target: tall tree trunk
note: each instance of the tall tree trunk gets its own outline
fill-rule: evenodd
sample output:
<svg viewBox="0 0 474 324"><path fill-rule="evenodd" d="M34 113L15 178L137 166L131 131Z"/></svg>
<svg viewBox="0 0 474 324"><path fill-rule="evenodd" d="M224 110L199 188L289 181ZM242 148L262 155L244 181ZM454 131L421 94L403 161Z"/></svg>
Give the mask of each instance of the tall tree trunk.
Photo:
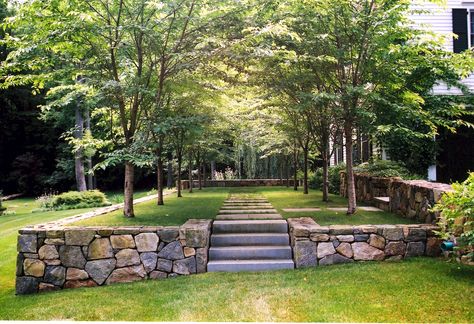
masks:
<svg viewBox="0 0 474 324"><path fill-rule="evenodd" d="M304 175L303 182L304 194L308 194L308 148L307 145L304 149L303 147L304 161Z"/></svg>
<svg viewBox="0 0 474 324"><path fill-rule="evenodd" d="M77 190L82 192L87 190L83 158L83 150L79 149L74 153L75 159L75 175L77 187ZM78 103L75 108L75 130L74 134L76 139L82 139L84 130L84 120L83 115Z"/></svg>
<svg viewBox="0 0 474 324"><path fill-rule="evenodd" d="M126 161L125 166L125 170L124 193L124 206L123 213L125 217L130 218L134 217L133 199L134 185L134 167L132 163Z"/></svg>
<svg viewBox="0 0 474 324"><path fill-rule="evenodd" d="M206 187L207 187L207 179L206 164L204 160L201 164L203 175L203 186Z"/></svg>
<svg viewBox="0 0 474 324"><path fill-rule="evenodd" d="M322 186L322 199L324 202L328 202L329 198L329 182L328 178L329 154L329 138L328 134L324 133L321 138L322 142L321 144L322 146L322 161L323 165Z"/></svg>
<svg viewBox="0 0 474 324"><path fill-rule="evenodd" d="M293 155L293 177L294 182L293 187L294 191L297 191L298 189L298 179L297 175L298 163L298 155L296 145L294 146Z"/></svg>
<svg viewBox="0 0 474 324"><path fill-rule="evenodd" d="M92 168L93 166L92 161L92 157L87 157L87 165L88 169L87 178L87 186L88 190L92 190L95 188L94 183L94 176L92 172ZM85 127L87 131L91 134L91 125L90 112L88 108L86 111Z"/></svg>
<svg viewBox="0 0 474 324"><path fill-rule="evenodd" d="M215 180L216 167L216 163L213 159L211 162L211 180Z"/></svg>
<svg viewBox="0 0 474 324"><path fill-rule="evenodd" d="M346 156L346 173L347 185L348 203L348 207L347 214L350 215L354 214L356 211L356 199L354 178L353 165L353 155L352 157L353 150L353 127L351 122L345 122L344 127Z"/></svg>
<svg viewBox="0 0 474 324"><path fill-rule="evenodd" d="M193 184L192 167L192 154L190 151L189 156L188 170L189 188L189 193L192 193L193 191Z"/></svg>
<svg viewBox="0 0 474 324"><path fill-rule="evenodd" d="M172 159L169 155L168 157L167 168L167 188L170 189L173 187L173 168Z"/></svg>
<svg viewBox="0 0 474 324"><path fill-rule="evenodd" d="M182 165L182 152L179 150L177 153L177 161L178 165L177 176L177 196L178 198L182 197L182 185L181 181Z"/></svg>
<svg viewBox="0 0 474 324"><path fill-rule="evenodd" d="M163 150L163 137L164 136L160 135L158 141L158 146L156 154L157 156L157 188L158 194L157 205L164 205L163 194L164 181L163 162L163 156L162 158Z"/></svg>
<svg viewBox="0 0 474 324"><path fill-rule="evenodd" d="M196 155L197 156L196 160L196 163L198 167L198 190L202 190L202 174L201 169L202 171L201 155L199 151L198 152Z"/></svg>

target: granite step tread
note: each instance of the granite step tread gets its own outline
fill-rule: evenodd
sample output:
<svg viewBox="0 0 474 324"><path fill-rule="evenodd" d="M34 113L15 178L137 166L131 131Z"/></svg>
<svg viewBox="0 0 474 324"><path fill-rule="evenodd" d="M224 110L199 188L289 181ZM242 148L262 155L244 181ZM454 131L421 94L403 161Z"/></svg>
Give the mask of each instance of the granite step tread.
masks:
<svg viewBox="0 0 474 324"><path fill-rule="evenodd" d="M264 219L260 220L215 220L213 223L213 234L238 233L288 233L288 225L286 220L281 219L277 219L267 220Z"/></svg>
<svg viewBox="0 0 474 324"><path fill-rule="evenodd" d="M222 260L210 261L207 266L208 272L229 272L252 271L264 271L275 270L290 269L294 269L294 263L292 259L279 259L277 260Z"/></svg>
<svg viewBox="0 0 474 324"><path fill-rule="evenodd" d="M277 213L277 210L275 209L265 208L267 209L245 209L233 210L229 210L221 209L219 212L219 214L234 214L253 213Z"/></svg>
<svg viewBox="0 0 474 324"><path fill-rule="evenodd" d="M283 219L281 215L279 214L275 214L261 213L259 214L220 214L216 216L217 221L218 220L274 220Z"/></svg>
<svg viewBox="0 0 474 324"><path fill-rule="evenodd" d="M213 234L211 237L211 246L219 247L220 246L243 246L247 245L251 246L256 245L289 245L289 235L286 233L234 233L232 234Z"/></svg>
<svg viewBox="0 0 474 324"><path fill-rule="evenodd" d="M268 246L233 246L211 247L209 250L209 261L220 260L252 260L257 259L261 260L270 259L288 259L292 258L292 248L288 245L272 245Z"/></svg>

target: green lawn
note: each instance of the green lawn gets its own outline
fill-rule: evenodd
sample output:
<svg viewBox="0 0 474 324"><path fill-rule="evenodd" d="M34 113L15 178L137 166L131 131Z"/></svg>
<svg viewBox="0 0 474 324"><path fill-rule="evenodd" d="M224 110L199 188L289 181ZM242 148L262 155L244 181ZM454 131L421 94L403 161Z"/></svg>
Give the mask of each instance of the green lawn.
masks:
<svg viewBox="0 0 474 324"><path fill-rule="evenodd" d="M381 262L352 264L299 270L258 273L209 273L160 281L151 281L94 288L67 290L30 296L14 296L14 289L17 230L26 225L53 220L72 215L83 210L73 210L31 214L27 200L15 200L6 204L16 205L17 215L0 216L0 320L67 320L190 321L282 321L409 322L474 322L474 269L436 259L418 258L398 263ZM228 194L227 190L216 189L212 190L207 189L179 199L166 197L167 208L181 210L179 218L169 223L182 223L185 218L206 216L215 212ZM137 211L149 211L148 221L159 220L158 224L166 223L172 216L157 215L154 202L137 205ZM273 190L265 188L262 192L271 199L272 194ZM292 195L278 202L284 206L284 200L292 201ZM147 215L138 213L137 220ZM118 212L116 218L122 222L122 218ZM187 201L191 206L184 210Z"/></svg>

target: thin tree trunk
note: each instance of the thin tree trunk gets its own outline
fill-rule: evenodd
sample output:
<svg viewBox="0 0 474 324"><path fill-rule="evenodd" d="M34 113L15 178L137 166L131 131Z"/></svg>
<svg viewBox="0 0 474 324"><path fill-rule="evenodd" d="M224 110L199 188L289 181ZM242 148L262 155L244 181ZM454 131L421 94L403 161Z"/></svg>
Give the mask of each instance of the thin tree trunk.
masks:
<svg viewBox="0 0 474 324"><path fill-rule="evenodd" d="M198 150L196 162L198 167L198 190L202 190L202 174L201 170L202 166L200 154L200 153Z"/></svg>
<svg viewBox="0 0 474 324"><path fill-rule="evenodd" d="M87 186L88 190L92 190L95 188L94 185L94 177L92 171L93 164L92 163L92 157L87 157L87 165L88 169L87 178ZM88 108L86 111L85 127L88 132L91 133L91 127L90 112Z"/></svg>
<svg viewBox="0 0 474 324"><path fill-rule="evenodd" d="M206 187L207 187L207 181L206 164L204 160L201 165L202 165L203 179L203 186Z"/></svg>
<svg viewBox="0 0 474 324"><path fill-rule="evenodd" d="M178 168L177 173L177 196L178 198L182 197L182 185L181 181L182 163L182 153L179 151L178 150L177 157Z"/></svg>
<svg viewBox="0 0 474 324"><path fill-rule="evenodd" d="M293 187L294 191L297 191L298 189L298 180L297 176L298 162L298 156L296 146L296 144L293 151L293 172L294 182Z"/></svg>
<svg viewBox="0 0 474 324"><path fill-rule="evenodd" d="M132 163L126 161L125 166L125 170L124 193L124 206L123 213L125 217L130 218L134 217L133 199L134 185L134 167Z"/></svg>
<svg viewBox="0 0 474 324"><path fill-rule="evenodd" d="M216 163L213 159L213 161L211 161L211 180L215 180L216 167Z"/></svg>
<svg viewBox="0 0 474 324"><path fill-rule="evenodd" d="M83 158L83 150L79 149L74 153L75 159L75 175L77 187L77 190L81 192L87 190L87 185L86 185L84 165ZM75 108L75 139L82 139L84 130L84 120L83 116L78 103Z"/></svg>
<svg viewBox="0 0 474 324"><path fill-rule="evenodd" d="M287 189L289 187L290 177L289 163L289 159L288 155L285 155L285 163L286 179L286 185Z"/></svg>
<svg viewBox="0 0 474 324"><path fill-rule="evenodd" d="M348 203L348 207L347 214L351 215L355 213L357 208L356 204L355 185L354 181L353 164L353 155L352 157L353 149L352 145L353 141L352 138L353 134L353 130L352 123L346 122L344 126L346 155L346 171L347 187Z"/></svg>
<svg viewBox="0 0 474 324"><path fill-rule="evenodd" d="M192 167L192 154L190 151L189 156L188 172L189 186L189 193L192 193L193 191L193 184Z"/></svg>
<svg viewBox="0 0 474 324"><path fill-rule="evenodd" d="M164 179L163 178L163 169L162 148L162 139L160 138L159 142L159 147L157 150L157 190L158 194L157 205L164 205L163 194Z"/></svg>
<svg viewBox="0 0 474 324"><path fill-rule="evenodd" d="M328 202L329 198L329 183L328 176L329 154L329 138L328 134L323 134L321 139L323 143L321 143L322 145L322 155L323 169L322 182L323 180L322 187L322 199L324 202Z"/></svg>
<svg viewBox="0 0 474 324"><path fill-rule="evenodd" d="M171 157L168 156L167 169L167 188L170 189L173 187L173 166Z"/></svg>
<svg viewBox="0 0 474 324"><path fill-rule="evenodd" d="M303 149L304 159L304 175L303 182L304 194L308 194L308 147L306 147Z"/></svg>

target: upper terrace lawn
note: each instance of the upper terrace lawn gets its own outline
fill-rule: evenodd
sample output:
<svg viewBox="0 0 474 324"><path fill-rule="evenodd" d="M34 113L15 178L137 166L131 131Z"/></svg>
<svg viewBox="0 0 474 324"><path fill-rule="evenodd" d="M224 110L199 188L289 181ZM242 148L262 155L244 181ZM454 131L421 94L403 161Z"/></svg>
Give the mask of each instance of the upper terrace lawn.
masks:
<svg viewBox="0 0 474 324"><path fill-rule="evenodd" d="M191 194L183 190L183 197L178 199L174 193L169 196L165 196L165 206L157 206L155 201L146 202L135 206L135 213L136 217L131 219L123 217L121 211L111 213L75 223L74 225L180 225L190 218L203 218L214 219L219 209L229 194L242 195L247 197L258 196L265 196L284 217L312 217L321 225L344 224L397 224L414 223L412 221L387 212L375 212L359 211L356 215L348 216L343 212L326 211L325 207L346 207L346 199L342 197L331 195L329 204L321 201L322 195L320 191L311 190L308 195L303 195L302 190L295 192L292 188L280 187L244 187L240 188L205 188L201 190L196 190ZM319 207L323 210L318 212L291 213L285 212L281 210L288 207Z"/></svg>

